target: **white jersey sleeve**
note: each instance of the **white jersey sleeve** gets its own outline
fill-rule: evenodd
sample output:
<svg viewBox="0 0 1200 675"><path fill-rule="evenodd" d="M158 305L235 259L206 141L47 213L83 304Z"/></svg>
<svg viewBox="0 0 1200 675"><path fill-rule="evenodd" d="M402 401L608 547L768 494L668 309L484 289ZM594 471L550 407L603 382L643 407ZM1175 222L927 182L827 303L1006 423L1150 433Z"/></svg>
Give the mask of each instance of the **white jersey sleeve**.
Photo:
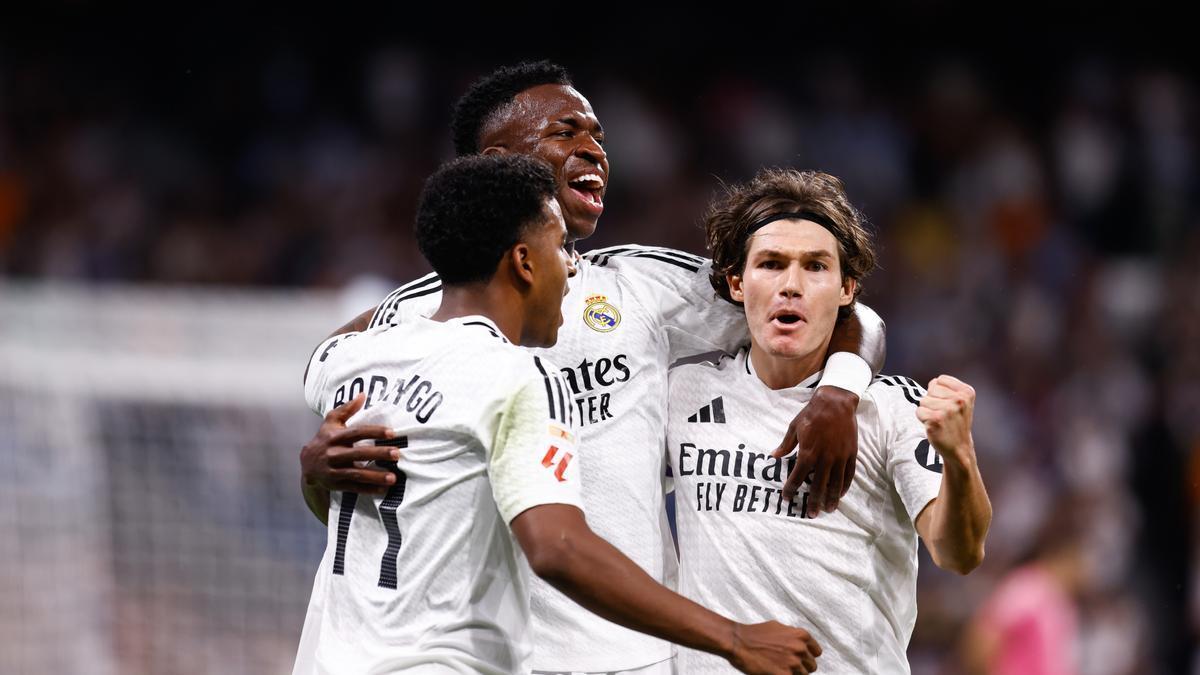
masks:
<svg viewBox="0 0 1200 675"><path fill-rule="evenodd" d="M403 285L391 292L377 308L369 324L370 328L385 325L397 325L417 317L429 317L435 312L440 303L442 285L436 273L430 273L412 282Z"/></svg>
<svg viewBox="0 0 1200 675"><path fill-rule="evenodd" d="M415 318L395 327L387 325L325 341L314 356L306 398L319 413L365 390L368 399L351 423L380 424L395 429L401 459L381 465L397 477L385 496L334 491L330 496L326 549L314 587L296 664L296 673L435 672L528 673L531 665L530 573L507 522L525 508L546 503L580 504L576 453L567 396L557 368L508 343L488 317L468 316L441 322Z"/></svg>
<svg viewBox="0 0 1200 675"><path fill-rule="evenodd" d="M534 356L536 367L545 373L536 373L517 389L503 412L489 459L489 473L494 497L503 520L508 523L525 510L535 506L552 503L567 504L583 508L578 475L577 446L571 422L573 414L557 369Z"/></svg>
<svg viewBox="0 0 1200 675"><path fill-rule="evenodd" d="M924 425L917 419L915 411L926 391L913 380L900 376L884 376L877 379L870 389L874 394L887 428L885 433L887 458L887 470L911 520L915 521L923 509L939 494L942 474L942 462L927 439Z"/></svg>
<svg viewBox="0 0 1200 675"><path fill-rule="evenodd" d="M733 353L750 339L742 308L719 297L710 284L711 260L672 249L631 245L593 250L584 256L599 266L617 267L635 287L636 295L646 307L654 313L668 340L672 362L681 358L714 351Z"/></svg>
<svg viewBox="0 0 1200 675"><path fill-rule="evenodd" d="M329 337L318 346L311 356L305 381L305 400L310 409L318 415L323 416L328 413L330 400L325 394L330 370L327 366L331 363L339 347L361 335L358 331Z"/></svg>

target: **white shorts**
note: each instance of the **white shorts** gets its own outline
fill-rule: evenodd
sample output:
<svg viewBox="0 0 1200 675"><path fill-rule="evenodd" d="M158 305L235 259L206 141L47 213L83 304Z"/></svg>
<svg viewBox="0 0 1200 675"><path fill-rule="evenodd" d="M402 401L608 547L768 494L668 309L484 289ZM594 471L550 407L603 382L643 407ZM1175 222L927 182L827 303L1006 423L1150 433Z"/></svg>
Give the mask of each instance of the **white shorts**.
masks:
<svg viewBox="0 0 1200 675"><path fill-rule="evenodd" d="M675 657L639 668L616 671L549 671L533 670L534 675L675 675Z"/></svg>

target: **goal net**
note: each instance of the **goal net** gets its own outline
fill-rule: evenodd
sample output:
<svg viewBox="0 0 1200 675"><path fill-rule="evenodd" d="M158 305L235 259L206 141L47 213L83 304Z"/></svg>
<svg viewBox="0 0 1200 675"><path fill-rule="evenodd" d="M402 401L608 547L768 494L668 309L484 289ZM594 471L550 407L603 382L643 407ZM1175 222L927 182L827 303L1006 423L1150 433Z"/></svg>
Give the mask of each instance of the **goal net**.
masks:
<svg viewBox="0 0 1200 675"><path fill-rule="evenodd" d="M298 451L320 422L304 405L300 377L310 349L346 315L332 295L294 292L205 291L124 286L106 287L0 283L0 602L0 671L7 673L289 673L316 567L324 545L324 528L306 511L299 490Z"/></svg>

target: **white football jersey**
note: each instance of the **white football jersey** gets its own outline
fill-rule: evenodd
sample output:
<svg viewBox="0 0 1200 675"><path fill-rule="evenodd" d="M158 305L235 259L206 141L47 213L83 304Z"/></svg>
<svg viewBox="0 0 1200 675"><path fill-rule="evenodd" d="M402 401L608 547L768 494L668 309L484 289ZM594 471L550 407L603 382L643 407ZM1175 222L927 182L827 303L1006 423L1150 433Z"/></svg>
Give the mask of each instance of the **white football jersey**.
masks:
<svg viewBox="0 0 1200 675"><path fill-rule="evenodd" d="M320 415L366 391L365 407L349 422L386 425L396 430L401 459L391 468L398 481L382 498L341 492L331 494L327 548L316 580L295 669L297 673L459 672L504 674L530 672L529 568L507 525L525 509L552 502L580 506L577 450L571 423L574 412L556 366L509 343L489 319L475 316L440 322L422 319L329 339L313 354L306 389L307 402Z"/></svg>
<svg viewBox="0 0 1200 675"><path fill-rule="evenodd" d="M584 254L563 303L564 324L560 329L556 347L529 351L557 362L563 383L569 387L582 454L578 460L588 525L639 565L654 579L673 587L676 561L664 510L665 440L668 366L680 358L713 351L733 352L749 338L741 309L718 298L708 281L709 261L675 250L625 245ZM673 648L662 640L632 631L597 617L539 579L533 579L534 669L548 671L603 672L641 667L671 658ZM372 321L373 326L400 323L432 314L440 303L440 281L432 274L397 289L381 304Z"/></svg>
<svg viewBox="0 0 1200 675"><path fill-rule="evenodd" d="M679 592L735 620L750 623L772 620L808 629L824 650L817 662L821 673L909 673L906 650L916 618L917 535L913 521L939 492L942 466L914 412L924 391L912 381L902 377L878 377L862 397L856 414L859 435L857 467L853 483L835 512L812 519L803 516L808 497L806 484L791 503L782 497L782 488L797 455L774 460L770 455L795 414L813 396L819 373L793 389L771 391L754 373L745 348L737 356L712 363L683 365L671 370L667 452L674 476L680 556ZM736 672L722 658L680 648L678 669L687 675Z"/></svg>

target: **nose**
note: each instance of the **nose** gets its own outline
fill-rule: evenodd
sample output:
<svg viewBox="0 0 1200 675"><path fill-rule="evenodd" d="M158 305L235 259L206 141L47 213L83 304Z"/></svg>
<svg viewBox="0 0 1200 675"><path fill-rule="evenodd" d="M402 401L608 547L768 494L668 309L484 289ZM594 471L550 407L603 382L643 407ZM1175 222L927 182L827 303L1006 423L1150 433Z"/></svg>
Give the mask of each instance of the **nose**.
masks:
<svg viewBox="0 0 1200 675"><path fill-rule="evenodd" d="M572 278L576 275L577 269L575 263L574 256L567 254L567 277Z"/></svg>
<svg viewBox="0 0 1200 675"><path fill-rule="evenodd" d="M788 265L786 270L781 276L780 296L790 298L803 296L803 282L804 276L802 267L799 264L793 263Z"/></svg>
<svg viewBox="0 0 1200 675"><path fill-rule="evenodd" d="M581 136L584 139L576 149L574 154L594 164L607 166L607 156L601 144L589 133L585 133Z"/></svg>

